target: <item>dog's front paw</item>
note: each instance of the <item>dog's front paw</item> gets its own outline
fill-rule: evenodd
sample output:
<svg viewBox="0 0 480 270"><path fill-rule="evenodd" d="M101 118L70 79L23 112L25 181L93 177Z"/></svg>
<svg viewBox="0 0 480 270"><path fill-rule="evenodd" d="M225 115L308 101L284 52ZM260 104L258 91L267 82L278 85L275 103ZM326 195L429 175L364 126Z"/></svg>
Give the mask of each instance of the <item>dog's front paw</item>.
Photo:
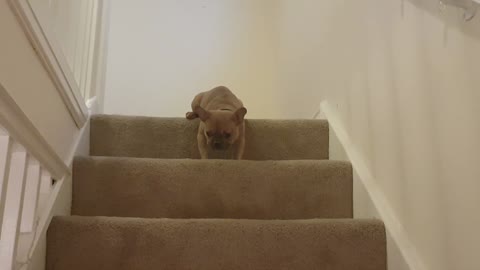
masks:
<svg viewBox="0 0 480 270"><path fill-rule="evenodd" d="M186 115L186 119L192 120L198 118L198 115L196 113L192 112L187 112Z"/></svg>

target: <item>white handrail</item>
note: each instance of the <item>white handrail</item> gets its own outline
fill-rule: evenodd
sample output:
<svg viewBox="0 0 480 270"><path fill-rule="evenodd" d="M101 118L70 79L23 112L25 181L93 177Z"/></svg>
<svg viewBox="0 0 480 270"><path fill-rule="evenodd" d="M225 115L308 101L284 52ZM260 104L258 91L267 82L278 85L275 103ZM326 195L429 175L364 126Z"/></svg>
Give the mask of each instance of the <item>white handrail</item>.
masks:
<svg viewBox="0 0 480 270"><path fill-rule="evenodd" d="M8 132L12 138L13 138L27 149L51 174L56 179L61 179L70 171L68 167L64 162L48 143L45 139L3 87L0 83L0 123Z"/></svg>

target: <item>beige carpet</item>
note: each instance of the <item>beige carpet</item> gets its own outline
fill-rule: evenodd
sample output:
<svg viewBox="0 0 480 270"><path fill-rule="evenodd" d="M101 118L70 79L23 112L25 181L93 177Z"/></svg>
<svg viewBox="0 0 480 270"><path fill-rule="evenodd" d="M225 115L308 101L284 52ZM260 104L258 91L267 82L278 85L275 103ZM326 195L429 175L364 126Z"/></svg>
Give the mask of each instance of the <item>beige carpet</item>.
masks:
<svg viewBox="0 0 480 270"><path fill-rule="evenodd" d="M49 252L48 269L91 270L186 270L194 269L203 270L277 270L281 269L302 270L369 270L386 269L385 238L384 228L378 221L338 220L259 221L253 220L178 220L66 217L53 219L49 236Z"/></svg>
<svg viewBox="0 0 480 270"><path fill-rule="evenodd" d="M77 158L74 163L72 217L55 217L48 231L47 258L47 270L148 270L153 269L184 270L237 270L289 269L296 270L387 270L386 239L383 223L376 220L353 220L353 196L352 169L350 163L328 160L328 124L324 121L300 120L253 120L248 123L247 161L220 160L196 160L195 128L198 122L189 122L182 119L115 116L98 116L92 119L91 140L91 157Z"/></svg>
<svg viewBox="0 0 480 270"><path fill-rule="evenodd" d="M135 157L176 159L193 158L199 158L196 137L199 120L189 121L182 118L164 118L117 116L101 116L94 116L91 122L91 154L97 156ZM286 160L309 159L328 159L328 125L327 121L302 120L246 120L246 136L245 159L252 160Z"/></svg>
<svg viewBox="0 0 480 270"><path fill-rule="evenodd" d="M172 160L92 157L76 159L74 167L74 182L72 211L74 215L161 218L233 218L258 219L352 218L352 173L350 164L336 161L266 161L261 163L253 161L230 161Z"/></svg>

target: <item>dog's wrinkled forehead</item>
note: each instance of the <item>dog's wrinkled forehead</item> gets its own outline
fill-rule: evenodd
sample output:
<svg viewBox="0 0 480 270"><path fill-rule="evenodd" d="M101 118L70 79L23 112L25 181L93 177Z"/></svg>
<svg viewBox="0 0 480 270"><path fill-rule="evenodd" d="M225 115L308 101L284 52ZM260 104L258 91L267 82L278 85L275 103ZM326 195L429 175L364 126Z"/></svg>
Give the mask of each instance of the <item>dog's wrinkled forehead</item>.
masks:
<svg viewBox="0 0 480 270"><path fill-rule="evenodd" d="M210 117L205 123L208 129L218 131L216 132L228 131L236 127L236 125L235 121L232 117L234 113L223 111L219 112L216 112L212 113Z"/></svg>

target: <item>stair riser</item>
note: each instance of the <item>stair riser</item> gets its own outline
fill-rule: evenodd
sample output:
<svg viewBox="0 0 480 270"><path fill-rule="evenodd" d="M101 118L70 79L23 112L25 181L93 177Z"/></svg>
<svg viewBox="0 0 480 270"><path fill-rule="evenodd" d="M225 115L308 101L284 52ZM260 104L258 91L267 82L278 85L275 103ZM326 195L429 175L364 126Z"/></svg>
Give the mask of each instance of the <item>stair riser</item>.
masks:
<svg viewBox="0 0 480 270"><path fill-rule="evenodd" d="M199 124L198 120L193 121L177 118L163 118L116 116L95 116L91 121L91 155L100 156L134 157L176 159L191 158L199 158L196 135ZM251 160L295 160L318 159L328 159L328 134L328 122L317 120L246 120L246 142L244 159Z"/></svg>
<svg viewBox="0 0 480 270"><path fill-rule="evenodd" d="M256 219L295 219L318 218L351 218L353 213L352 190L352 170L349 163L328 161L223 161L177 160L103 158L79 158L74 162L73 214L88 216L107 216L161 218L233 218Z"/></svg>
<svg viewBox="0 0 480 270"><path fill-rule="evenodd" d="M54 219L48 234L48 247L47 270L83 270L87 269L106 270L149 270L153 269L198 270L271 270L285 269L306 270L318 269L341 270L353 269L364 270L386 270L386 253L385 232L382 224L375 221L334 221L328 222L316 220L305 221L275 222L220 220L157 220L85 219L73 217Z"/></svg>

